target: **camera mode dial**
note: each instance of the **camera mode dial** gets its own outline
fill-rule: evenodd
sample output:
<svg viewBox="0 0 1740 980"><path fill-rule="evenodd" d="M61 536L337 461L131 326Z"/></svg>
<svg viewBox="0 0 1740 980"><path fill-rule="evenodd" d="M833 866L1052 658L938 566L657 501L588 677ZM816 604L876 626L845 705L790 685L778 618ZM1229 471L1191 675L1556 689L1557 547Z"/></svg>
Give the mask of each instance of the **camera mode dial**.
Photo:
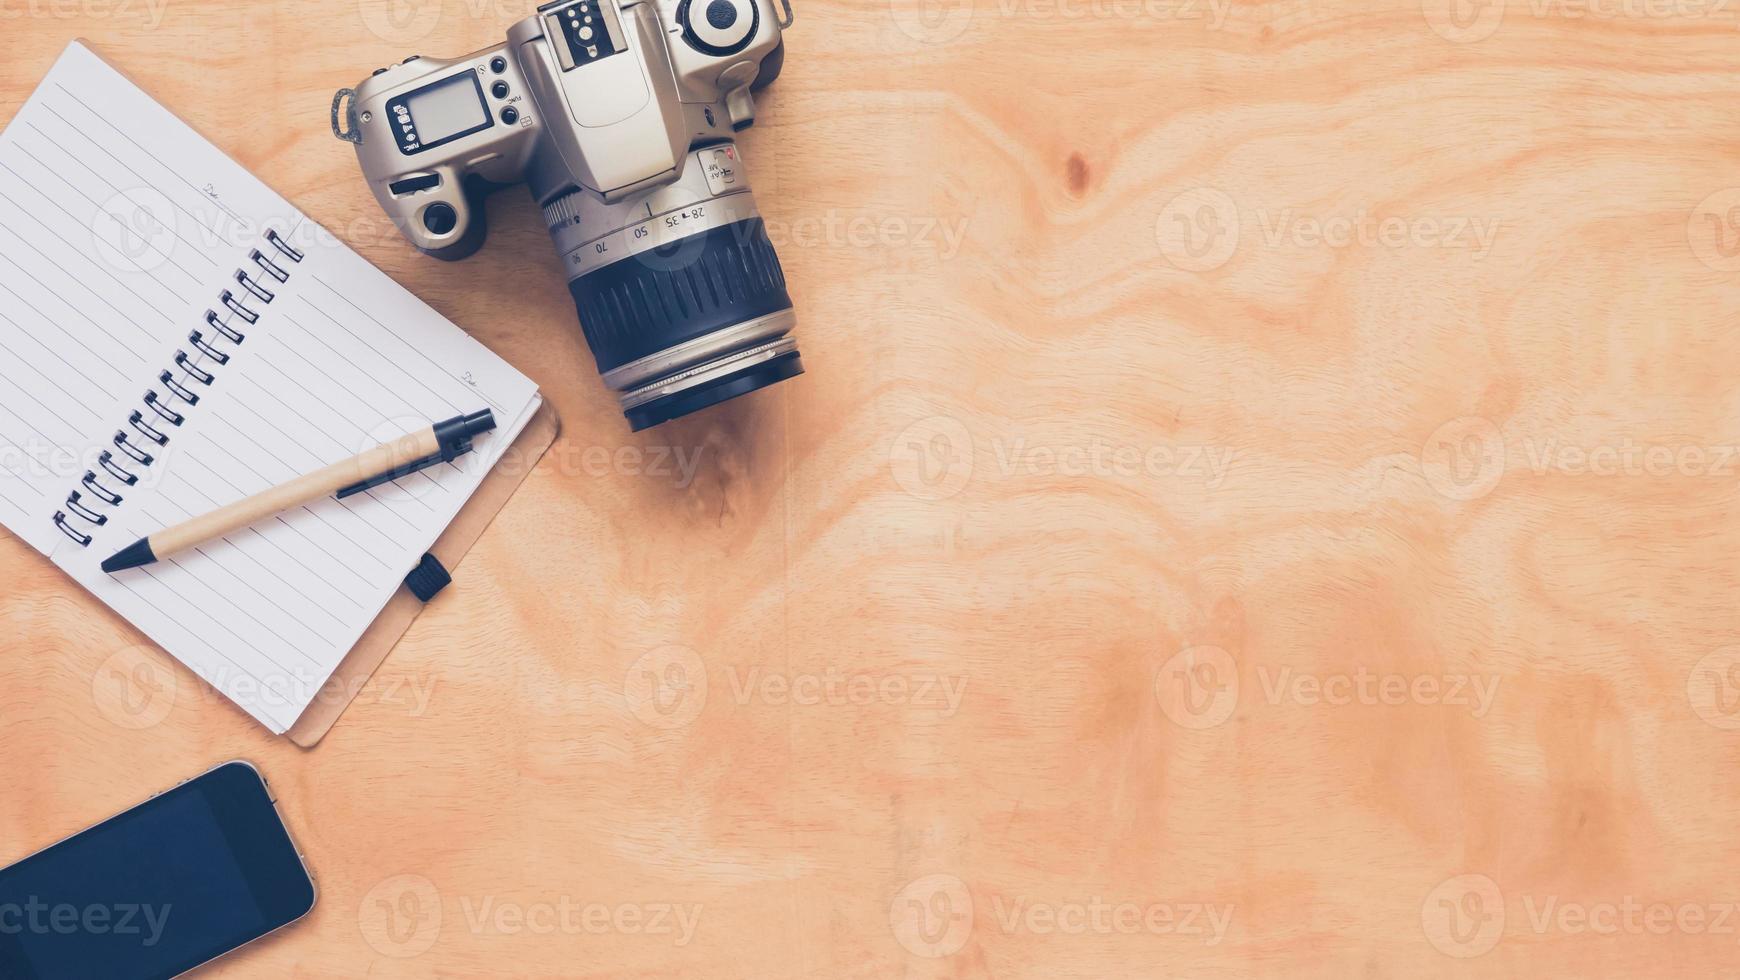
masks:
<svg viewBox="0 0 1740 980"><path fill-rule="evenodd" d="M698 51L720 57L736 54L747 48L759 31L759 7L755 0L682 0L677 14L685 42Z"/></svg>

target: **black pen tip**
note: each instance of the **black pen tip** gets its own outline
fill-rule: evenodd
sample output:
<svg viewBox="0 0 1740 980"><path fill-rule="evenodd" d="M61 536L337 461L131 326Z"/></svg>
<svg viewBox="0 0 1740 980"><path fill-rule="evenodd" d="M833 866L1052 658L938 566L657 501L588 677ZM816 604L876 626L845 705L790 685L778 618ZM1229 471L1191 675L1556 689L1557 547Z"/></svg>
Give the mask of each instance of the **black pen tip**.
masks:
<svg viewBox="0 0 1740 980"><path fill-rule="evenodd" d="M108 574L153 563L157 560L148 538L142 538L118 552L101 563L102 570Z"/></svg>

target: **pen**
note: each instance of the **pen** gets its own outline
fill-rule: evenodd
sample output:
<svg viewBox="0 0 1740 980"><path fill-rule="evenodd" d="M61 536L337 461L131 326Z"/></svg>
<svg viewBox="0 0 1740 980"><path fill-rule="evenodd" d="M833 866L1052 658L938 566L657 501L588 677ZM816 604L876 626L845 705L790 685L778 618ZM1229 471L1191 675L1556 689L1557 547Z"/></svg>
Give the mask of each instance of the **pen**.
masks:
<svg viewBox="0 0 1740 980"><path fill-rule="evenodd" d="M487 409L443 421L362 453L136 541L102 562L101 570L111 573L150 564L186 549L240 529L285 510L331 493L341 499L451 460L472 450L472 439L497 427L492 412Z"/></svg>

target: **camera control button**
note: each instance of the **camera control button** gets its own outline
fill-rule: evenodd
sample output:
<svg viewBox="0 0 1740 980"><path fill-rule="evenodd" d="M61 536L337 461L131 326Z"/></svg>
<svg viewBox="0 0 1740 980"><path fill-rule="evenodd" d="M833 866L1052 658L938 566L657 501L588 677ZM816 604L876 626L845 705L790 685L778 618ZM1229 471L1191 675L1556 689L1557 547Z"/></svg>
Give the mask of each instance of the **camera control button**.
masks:
<svg viewBox="0 0 1740 980"><path fill-rule="evenodd" d="M502 122L507 125L511 126L517 123L519 119L519 111L512 106L509 106L502 109L500 116Z"/></svg>
<svg viewBox="0 0 1740 980"><path fill-rule="evenodd" d="M436 202L425 209L423 216L424 225L429 232L435 235L444 235L452 231L457 226L457 214L453 206L445 202Z"/></svg>
<svg viewBox="0 0 1740 980"><path fill-rule="evenodd" d="M507 66L505 58L499 55L492 58L489 63L490 70L496 74L501 74L505 71Z"/></svg>
<svg viewBox="0 0 1740 980"><path fill-rule="evenodd" d="M492 95L498 99L506 98L509 94L510 88L507 82L498 80L494 82L491 88Z"/></svg>

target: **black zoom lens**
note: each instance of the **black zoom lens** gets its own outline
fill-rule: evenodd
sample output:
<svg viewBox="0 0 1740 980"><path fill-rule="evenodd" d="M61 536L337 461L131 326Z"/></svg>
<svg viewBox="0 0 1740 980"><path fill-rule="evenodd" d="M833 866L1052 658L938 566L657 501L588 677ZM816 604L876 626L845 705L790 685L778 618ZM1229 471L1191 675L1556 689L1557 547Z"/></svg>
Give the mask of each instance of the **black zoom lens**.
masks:
<svg viewBox="0 0 1740 980"><path fill-rule="evenodd" d="M579 318L601 374L622 393L625 415L636 432L803 373L795 341L785 335L796 320L779 260L760 217L750 217L687 235L580 274L569 282Z"/></svg>

